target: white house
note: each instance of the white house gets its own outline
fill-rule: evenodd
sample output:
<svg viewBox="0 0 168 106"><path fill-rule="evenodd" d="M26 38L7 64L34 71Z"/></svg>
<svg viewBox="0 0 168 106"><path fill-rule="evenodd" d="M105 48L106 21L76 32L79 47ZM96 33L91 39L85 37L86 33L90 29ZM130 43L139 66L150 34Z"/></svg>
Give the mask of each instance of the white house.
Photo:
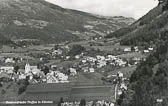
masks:
<svg viewBox="0 0 168 106"><path fill-rule="evenodd" d="M131 48L126 48L125 47L124 52L131 52Z"/></svg>
<svg viewBox="0 0 168 106"><path fill-rule="evenodd" d="M99 56L99 55L95 57L99 60L105 60L105 57L103 56Z"/></svg>
<svg viewBox="0 0 168 106"><path fill-rule="evenodd" d="M59 82L57 78L52 75L48 74L47 73L46 79L47 81L45 82L50 83L58 83Z"/></svg>
<svg viewBox="0 0 168 106"><path fill-rule="evenodd" d="M163 99L157 99L157 101L156 99L157 103L162 103L163 101Z"/></svg>
<svg viewBox="0 0 168 106"><path fill-rule="evenodd" d="M107 65L107 62L105 61L97 61L99 62L97 67L100 68Z"/></svg>
<svg viewBox="0 0 168 106"><path fill-rule="evenodd" d="M124 76L124 74L123 73L119 71L118 73L118 77L123 78Z"/></svg>
<svg viewBox="0 0 168 106"><path fill-rule="evenodd" d="M68 76L64 75L66 74L61 73L57 73L59 80L63 81L67 81L68 80Z"/></svg>
<svg viewBox="0 0 168 106"><path fill-rule="evenodd" d="M139 50L137 46L134 47L135 52L139 52Z"/></svg>
<svg viewBox="0 0 168 106"><path fill-rule="evenodd" d="M116 56L110 55L106 56L111 60L116 60Z"/></svg>
<svg viewBox="0 0 168 106"><path fill-rule="evenodd" d="M120 89L127 90L127 87L123 82L120 87Z"/></svg>
<svg viewBox="0 0 168 106"><path fill-rule="evenodd" d="M20 76L19 74L19 79L26 79L26 75L22 74Z"/></svg>
<svg viewBox="0 0 168 106"><path fill-rule="evenodd" d="M151 48L148 48L149 51L153 51L155 49Z"/></svg>
<svg viewBox="0 0 168 106"><path fill-rule="evenodd" d="M12 59L14 58L7 58L5 61L5 63L14 63L16 62Z"/></svg>
<svg viewBox="0 0 168 106"><path fill-rule="evenodd" d="M145 50L142 52L146 53L149 53L149 50Z"/></svg>
<svg viewBox="0 0 168 106"><path fill-rule="evenodd" d="M76 69L72 68L68 69L70 70L71 75L75 76L77 73Z"/></svg>
<svg viewBox="0 0 168 106"><path fill-rule="evenodd" d="M80 55L76 55L75 58L75 59L79 59L80 57Z"/></svg>
<svg viewBox="0 0 168 106"><path fill-rule="evenodd" d="M89 72L92 73L96 72L95 71L95 69L93 68L89 68Z"/></svg>
<svg viewBox="0 0 168 106"><path fill-rule="evenodd" d="M14 71L14 67L12 66L2 66L1 68L0 66L0 71L3 72Z"/></svg>
<svg viewBox="0 0 168 106"><path fill-rule="evenodd" d="M86 60L82 60L82 63L86 63L88 61Z"/></svg>
<svg viewBox="0 0 168 106"><path fill-rule="evenodd" d="M118 95L122 95L123 91L122 93L122 90L118 90Z"/></svg>

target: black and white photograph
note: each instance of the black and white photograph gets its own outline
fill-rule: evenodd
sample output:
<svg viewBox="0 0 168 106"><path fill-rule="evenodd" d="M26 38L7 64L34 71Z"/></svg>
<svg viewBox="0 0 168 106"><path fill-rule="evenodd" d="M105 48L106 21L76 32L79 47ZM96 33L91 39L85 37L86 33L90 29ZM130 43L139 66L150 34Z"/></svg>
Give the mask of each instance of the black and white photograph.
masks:
<svg viewBox="0 0 168 106"><path fill-rule="evenodd" d="M168 0L0 0L0 106L168 106Z"/></svg>

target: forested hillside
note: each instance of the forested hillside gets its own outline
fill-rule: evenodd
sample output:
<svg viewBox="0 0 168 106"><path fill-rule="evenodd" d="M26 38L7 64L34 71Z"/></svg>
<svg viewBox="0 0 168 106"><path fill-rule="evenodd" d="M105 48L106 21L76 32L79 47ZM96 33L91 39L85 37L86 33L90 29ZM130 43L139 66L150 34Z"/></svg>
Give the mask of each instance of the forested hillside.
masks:
<svg viewBox="0 0 168 106"><path fill-rule="evenodd" d="M167 10L168 8L168 4L166 0L164 1L166 2L160 2L157 7L153 9L148 13L133 24L131 26L119 29L119 30L106 36L107 38L116 37L120 38L121 39L120 44L123 45L139 45L141 46L157 44L155 43L159 42L161 32L168 29L168 14Z"/></svg>
<svg viewBox="0 0 168 106"><path fill-rule="evenodd" d="M160 25L159 26L157 22L156 23L152 25L157 27L153 27L153 29L149 30L149 33L151 31L156 32L154 31L158 28L160 35L159 34L159 39L157 43L157 49L145 60L147 61L142 61L139 65L136 70L132 75L130 79L130 83L129 90L123 93L123 95L121 95L119 101L118 99L118 104L121 106L168 106L168 60L168 31L167 27ZM168 20L167 16L168 12L168 11L164 9L168 7L164 7L161 14L163 14L159 17L163 17L159 19L161 19L165 22L162 23L166 23ZM145 33L148 33L148 31L146 31ZM145 36L144 40L146 38ZM152 38L155 39L157 38Z"/></svg>

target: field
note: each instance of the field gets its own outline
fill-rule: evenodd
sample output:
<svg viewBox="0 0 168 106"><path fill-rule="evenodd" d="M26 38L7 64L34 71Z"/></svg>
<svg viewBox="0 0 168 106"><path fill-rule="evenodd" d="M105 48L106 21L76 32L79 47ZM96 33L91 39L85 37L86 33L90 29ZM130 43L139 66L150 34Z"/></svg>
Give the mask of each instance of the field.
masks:
<svg viewBox="0 0 168 106"><path fill-rule="evenodd" d="M57 84L50 84L46 86L45 91L41 91L37 85L36 90L33 87L33 91L28 90L20 99L21 100L43 100L54 101L58 102L62 96L66 101L79 101L83 98L84 98L88 101L95 100L106 100L111 101L115 98L113 98L114 92L114 86L110 85L112 86L76 86L70 87L67 89L66 87L66 90L61 87L58 87L61 85Z"/></svg>
<svg viewBox="0 0 168 106"><path fill-rule="evenodd" d="M77 82L59 84L41 84L29 85L26 91L25 95L24 95L19 99L22 100L46 100L59 101L62 96L65 99L63 100L72 101L79 101L83 98L84 98L89 101L94 100L106 100L111 101L115 99L113 98L114 92L114 85L104 85L102 80L100 79L104 76L99 73L95 73L79 73L77 77Z"/></svg>
<svg viewBox="0 0 168 106"><path fill-rule="evenodd" d="M79 86L81 87L76 87L72 88L71 92L70 93L70 101L80 101L81 98L85 98L87 101L96 100L104 100L111 101L115 98L113 98L114 92L114 86Z"/></svg>
<svg viewBox="0 0 168 106"><path fill-rule="evenodd" d="M76 85L80 86L83 85L81 86L90 85L94 86L97 85L103 85L103 81L100 79L104 76L101 74L96 72L94 73L79 73L77 77L77 80Z"/></svg>
<svg viewBox="0 0 168 106"><path fill-rule="evenodd" d="M7 100L15 100L18 95L17 91L18 93L18 85L13 82L9 82L7 83L3 83L3 85L4 86L0 87L0 101Z"/></svg>
<svg viewBox="0 0 168 106"><path fill-rule="evenodd" d="M116 75L119 71L123 73L124 75L124 77L129 78L130 78L131 74L136 70L136 66L132 66L130 67L126 67L117 69L108 73L108 75Z"/></svg>
<svg viewBox="0 0 168 106"><path fill-rule="evenodd" d="M130 53L119 55L117 56L121 58L126 58L127 59L135 57L140 58L144 58L146 56L144 54L136 52L132 53Z"/></svg>

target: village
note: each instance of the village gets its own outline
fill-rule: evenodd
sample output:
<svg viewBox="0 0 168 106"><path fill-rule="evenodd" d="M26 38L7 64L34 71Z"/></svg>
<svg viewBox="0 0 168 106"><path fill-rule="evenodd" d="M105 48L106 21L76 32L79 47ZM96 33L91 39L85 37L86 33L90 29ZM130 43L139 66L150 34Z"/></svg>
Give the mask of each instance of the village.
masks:
<svg viewBox="0 0 168 106"><path fill-rule="evenodd" d="M90 51L86 51L83 46L76 45L74 45L78 47L71 46L70 48L68 45L54 45L53 47L48 50L46 50L38 52L39 51L28 53L27 52L22 56L15 57L8 55L10 56L1 56L0 75L0 80L2 84L4 80L5 81L11 81L18 82L22 80L27 80L30 85L33 84L33 85L40 84L58 84L63 83L61 84L81 83L80 86L83 86L81 82L77 80L85 80L79 77L82 75L94 75L99 74L102 76L98 79L104 82L100 85L104 86L105 85L115 85L115 89L114 98L117 99L121 94L127 90L127 88L129 77L127 74L131 74L129 68L135 67L140 63L140 61L144 61L146 60L145 56L150 54L154 49L153 48L149 48L144 50L139 50L139 48L137 47L128 47L123 49L122 54L118 55L108 54L104 54L104 52L101 52L97 54L95 53L94 55L90 55ZM135 56L135 57L124 58L123 55L129 55L130 53L141 54L146 55L139 57ZM85 84L86 85L90 86L89 82L86 81ZM96 84L91 84L92 86L96 86ZM1 54L5 54L3 50ZM39 61L34 62L33 59ZM122 70L120 71L120 69L124 69ZM10 53L8 54L11 54L11 50ZM76 49L79 48L79 50ZM22 54L24 53L23 51Z"/></svg>

